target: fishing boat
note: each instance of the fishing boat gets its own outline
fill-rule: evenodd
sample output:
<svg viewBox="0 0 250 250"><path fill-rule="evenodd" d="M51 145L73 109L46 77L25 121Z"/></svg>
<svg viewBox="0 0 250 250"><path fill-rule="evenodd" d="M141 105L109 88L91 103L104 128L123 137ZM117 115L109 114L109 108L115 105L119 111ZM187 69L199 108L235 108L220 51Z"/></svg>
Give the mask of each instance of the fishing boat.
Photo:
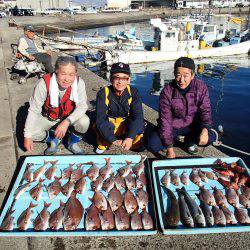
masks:
<svg viewBox="0 0 250 250"><path fill-rule="evenodd" d="M128 64L141 63L156 62L174 60L178 59L179 57L186 56L194 58L203 58L218 57L236 55L244 54L249 53L250 49L250 41L240 42L241 38L232 40L235 42L226 44L229 46L224 46L224 43L217 45L220 47L216 47L206 46L205 40L194 39L194 37L187 35L181 35L180 29L175 27L168 26L162 22L160 18L151 19L151 23L155 29L154 43L150 50L129 50L125 51L123 50L119 50L105 51L105 59L108 65L121 61Z"/></svg>

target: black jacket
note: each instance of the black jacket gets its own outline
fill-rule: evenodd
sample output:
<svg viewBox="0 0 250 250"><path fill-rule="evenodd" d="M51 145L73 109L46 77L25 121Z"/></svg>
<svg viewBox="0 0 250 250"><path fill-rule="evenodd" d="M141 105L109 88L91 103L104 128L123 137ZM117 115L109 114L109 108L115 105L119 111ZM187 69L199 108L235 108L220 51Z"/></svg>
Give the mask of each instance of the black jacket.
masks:
<svg viewBox="0 0 250 250"><path fill-rule="evenodd" d="M115 95L112 85L109 85L109 96L108 94L109 103L108 108L105 103L106 96L105 92L105 88L102 88L97 94L96 103L97 101L96 108L96 125L98 130L104 138L106 140L111 143L116 140L114 133L114 125L110 122L109 122L108 118L116 118L121 117L125 118L127 125L127 132L126 136L130 138L134 139L136 135L143 133L144 127L144 121L143 114L142 103L141 99L138 94L138 90L134 87L131 87L132 102L129 106L128 101L130 95L127 89L124 90L123 94L119 97Z"/></svg>

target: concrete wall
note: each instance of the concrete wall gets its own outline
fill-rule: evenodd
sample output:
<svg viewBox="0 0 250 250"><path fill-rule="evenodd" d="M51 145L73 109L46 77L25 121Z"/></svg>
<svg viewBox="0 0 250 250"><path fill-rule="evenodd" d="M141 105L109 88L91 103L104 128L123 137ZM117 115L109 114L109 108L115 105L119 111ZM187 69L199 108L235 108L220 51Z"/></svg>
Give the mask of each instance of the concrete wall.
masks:
<svg viewBox="0 0 250 250"><path fill-rule="evenodd" d="M21 0L17 0L17 4L18 8L31 8L37 10L43 10L49 8L65 8L69 7L69 0L24 0L26 1Z"/></svg>

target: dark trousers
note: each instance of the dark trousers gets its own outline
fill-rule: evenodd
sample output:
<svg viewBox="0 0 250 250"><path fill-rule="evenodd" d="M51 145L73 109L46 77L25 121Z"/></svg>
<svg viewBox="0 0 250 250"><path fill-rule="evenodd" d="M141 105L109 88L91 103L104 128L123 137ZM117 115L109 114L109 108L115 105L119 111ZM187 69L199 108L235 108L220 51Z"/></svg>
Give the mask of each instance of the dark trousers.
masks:
<svg viewBox="0 0 250 250"><path fill-rule="evenodd" d="M44 66L47 73L53 73L54 71L51 60L51 56L45 53L35 53L37 54L32 55L36 58L37 62L42 63Z"/></svg>
<svg viewBox="0 0 250 250"><path fill-rule="evenodd" d="M197 144L198 144L199 140L199 137L202 129L198 127L197 129L190 129L190 127L184 127L186 128L177 129L173 129L173 136L174 140L177 136L185 136L185 141L186 145ZM160 137L158 128L157 128L149 135L148 140L148 150L153 153L156 153L165 148L162 141ZM216 139L216 134L210 129L208 129L208 137L209 137L207 146L213 143Z"/></svg>

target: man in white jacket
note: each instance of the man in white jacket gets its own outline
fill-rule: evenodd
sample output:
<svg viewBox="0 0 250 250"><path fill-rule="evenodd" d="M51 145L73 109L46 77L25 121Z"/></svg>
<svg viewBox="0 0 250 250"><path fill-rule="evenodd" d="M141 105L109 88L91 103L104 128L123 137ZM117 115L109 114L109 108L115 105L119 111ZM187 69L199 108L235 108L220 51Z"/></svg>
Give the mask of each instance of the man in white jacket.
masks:
<svg viewBox="0 0 250 250"><path fill-rule="evenodd" d="M75 154L82 154L85 152L80 147L78 143L81 139L81 135L85 133L88 129L90 121L86 113L88 107L84 81L79 77L77 75L77 62L71 57L59 57L55 63L55 74L47 74L41 79L35 87L33 94L30 99L30 105L24 131L24 147L28 152L32 152L34 148L33 141L44 141L49 143L49 147L45 150L45 155L50 155L55 154L58 150L58 146L68 131L68 149Z"/></svg>
<svg viewBox="0 0 250 250"><path fill-rule="evenodd" d="M31 25L25 25L24 28L24 35L23 35L19 38L18 45L18 52L22 54L22 56L23 56L27 57L30 61L37 60L37 62L42 63L44 66L47 73L53 73L53 67L51 61L51 52L45 50L38 46L36 42L35 41L36 36L35 35L35 30L33 26Z"/></svg>

